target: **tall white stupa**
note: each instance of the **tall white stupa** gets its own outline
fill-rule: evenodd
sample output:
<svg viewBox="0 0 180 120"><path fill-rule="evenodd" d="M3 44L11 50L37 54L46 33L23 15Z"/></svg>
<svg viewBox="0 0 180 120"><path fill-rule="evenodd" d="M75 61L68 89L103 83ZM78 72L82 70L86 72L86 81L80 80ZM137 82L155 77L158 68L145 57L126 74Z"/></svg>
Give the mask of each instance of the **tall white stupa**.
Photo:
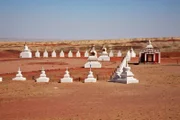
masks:
<svg viewBox="0 0 180 120"><path fill-rule="evenodd" d="M123 71L120 76L122 76L115 82L125 83L126 84L135 83L139 83L139 79L138 81L135 77L134 79L134 75L131 71L131 69L128 65L128 61L126 61L126 65L123 69Z"/></svg>
<svg viewBox="0 0 180 120"><path fill-rule="evenodd" d="M93 45L90 51L90 54L88 58L88 61L85 63L84 68L90 68L90 64L92 68L101 68L102 66L100 62L98 61L97 54L96 49L95 51L95 46Z"/></svg>
<svg viewBox="0 0 180 120"><path fill-rule="evenodd" d="M11 79L14 80L25 81L26 80L25 76L24 78L21 72L20 67L19 68L15 78Z"/></svg>
<svg viewBox="0 0 180 120"><path fill-rule="evenodd" d="M49 82L49 78L45 76L47 75L46 74L44 68L42 67L41 73L39 78L36 79L36 82Z"/></svg>
<svg viewBox="0 0 180 120"><path fill-rule="evenodd" d="M25 42L24 49L20 54L20 58L32 58L32 53L30 49L28 47L26 43Z"/></svg>
<svg viewBox="0 0 180 120"><path fill-rule="evenodd" d="M105 46L105 44L102 49L102 52L98 59L100 61L110 61L110 57L108 56L107 49Z"/></svg>
<svg viewBox="0 0 180 120"><path fill-rule="evenodd" d="M64 75L64 78L60 79L60 82L63 83L69 83L73 82L73 78L71 78L69 72L67 67Z"/></svg>

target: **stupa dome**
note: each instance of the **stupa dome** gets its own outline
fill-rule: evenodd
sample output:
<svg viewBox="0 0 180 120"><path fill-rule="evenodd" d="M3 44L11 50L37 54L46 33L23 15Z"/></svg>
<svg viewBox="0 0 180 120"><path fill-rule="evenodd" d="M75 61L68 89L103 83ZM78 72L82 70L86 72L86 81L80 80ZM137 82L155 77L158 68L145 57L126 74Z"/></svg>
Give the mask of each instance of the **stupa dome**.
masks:
<svg viewBox="0 0 180 120"><path fill-rule="evenodd" d="M153 47L150 40L149 41L149 42L147 46L145 47L148 49L152 49Z"/></svg>

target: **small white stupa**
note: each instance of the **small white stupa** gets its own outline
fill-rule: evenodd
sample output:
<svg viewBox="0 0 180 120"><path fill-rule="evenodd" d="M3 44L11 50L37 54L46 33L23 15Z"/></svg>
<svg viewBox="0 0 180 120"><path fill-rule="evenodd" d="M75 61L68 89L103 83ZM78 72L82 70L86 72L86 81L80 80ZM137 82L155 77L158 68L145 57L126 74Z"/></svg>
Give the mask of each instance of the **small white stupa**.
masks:
<svg viewBox="0 0 180 120"><path fill-rule="evenodd" d="M43 57L47 58L48 57L48 53L46 49L45 50L43 54Z"/></svg>
<svg viewBox="0 0 180 120"><path fill-rule="evenodd" d="M24 78L21 72L20 67L19 68L15 78L11 79L14 80L25 81L26 80L25 76Z"/></svg>
<svg viewBox="0 0 180 120"><path fill-rule="evenodd" d="M114 54L112 50L110 50L109 57L114 57Z"/></svg>
<svg viewBox="0 0 180 120"><path fill-rule="evenodd" d="M94 78L93 73L91 70L91 66L90 64L90 69L89 73L87 77L84 81L84 83L91 82L96 82L97 80L98 79Z"/></svg>
<svg viewBox="0 0 180 120"><path fill-rule="evenodd" d="M39 78L36 79L36 82L49 82L49 78L45 76L47 75L46 74L44 68L42 67L41 73Z"/></svg>
<svg viewBox="0 0 180 120"><path fill-rule="evenodd" d="M24 49L20 54L20 58L32 58L32 53L30 49L28 47L26 43L25 42Z"/></svg>
<svg viewBox="0 0 180 120"><path fill-rule="evenodd" d="M90 68L90 63L91 65L91 67L94 68L101 68L102 66L100 62L99 62L97 57L97 53L95 49L95 46L93 45L90 52L90 56L88 57L88 61L85 63L84 68Z"/></svg>
<svg viewBox="0 0 180 120"><path fill-rule="evenodd" d="M61 50L60 55L60 57L65 57L64 52L65 51Z"/></svg>
<svg viewBox="0 0 180 120"><path fill-rule="evenodd" d="M40 53L38 49L37 50L35 54L35 57L38 58L40 57Z"/></svg>
<svg viewBox="0 0 180 120"><path fill-rule="evenodd" d="M117 57L121 57L122 55L121 51L119 50L117 54Z"/></svg>
<svg viewBox="0 0 180 120"><path fill-rule="evenodd" d="M84 54L84 57L89 57L89 54L87 50L86 50Z"/></svg>
<svg viewBox="0 0 180 120"><path fill-rule="evenodd" d="M76 54L76 57L81 57L81 52L80 54L79 49Z"/></svg>
<svg viewBox="0 0 180 120"><path fill-rule="evenodd" d="M103 46L101 55L99 56L98 60L101 61L110 61L110 57L108 55L107 50L105 46Z"/></svg>
<svg viewBox="0 0 180 120"><path fill-rule="evenodd" d="M73 82L73 78L71 78L67 67L64 75L64 78L60 79L61 84L62 83Z"/></svg>
<svg viewBox="0 0 180 120"><path fill-rule="evenodd" d="M132 47L131 46L130 52L130 56L133 57L131 58L136 57L136 53L134 51Z"/></svg>
<svg viewBox="0 0 180 120"><path fill-rule="evenodd" d="M52 57L56 57L56 51L54 49L53 52L51 54Z"/></svg>
<svg viewBox="0 0 180 120"><path fill-rule="evenodd" d="M68 53L68 57L73 57L73 52L72 54L71 49Z"/></svg>
<svg viewBox="0 0 180 120"><path fill-rule="evenodd" d="M2 82L2 77L0 77L0 82Z"/></svg>
<svg viewBox="0 0 180 120"><path fill-rule="evenodd" d="M123 71L120 76L122 77L120 78L115 82L125 83L126 84L135 83L139 83L139 79L138 81L135 77L134 79L134 74L130 71L131 69L128 65L128 61L126 61L126 65L123 69Z"/></svg>
<svg viewBox="0 0 180 120"><path fill-rule="evenodd" d="M126 55L127 62L128 61L132 60L131 59L131 55L129 49Z"/></svg>
<svg viewBox="0 0 180 120"><path fill-rule="evenodd" d="M153 49L153 47L151 41L149 39L148 46L147 44L146 49Z"/></svg>

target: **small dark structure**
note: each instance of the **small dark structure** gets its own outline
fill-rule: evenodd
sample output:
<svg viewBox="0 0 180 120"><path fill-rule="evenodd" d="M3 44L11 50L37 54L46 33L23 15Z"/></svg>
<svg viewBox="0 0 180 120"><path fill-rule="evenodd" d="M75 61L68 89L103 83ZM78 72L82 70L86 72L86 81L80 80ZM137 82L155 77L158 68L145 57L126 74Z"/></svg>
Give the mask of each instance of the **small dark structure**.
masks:
<svg viewBox="0 0 180 120"><path fill-rule="evenodd" d="M148 44L145 49L141 50L141 52L139 54L139 62L142 63L142 62L145 63L160 63L161 59L161 54L159 49L155 49L152 45L150 40L149 40Z"/></svg>

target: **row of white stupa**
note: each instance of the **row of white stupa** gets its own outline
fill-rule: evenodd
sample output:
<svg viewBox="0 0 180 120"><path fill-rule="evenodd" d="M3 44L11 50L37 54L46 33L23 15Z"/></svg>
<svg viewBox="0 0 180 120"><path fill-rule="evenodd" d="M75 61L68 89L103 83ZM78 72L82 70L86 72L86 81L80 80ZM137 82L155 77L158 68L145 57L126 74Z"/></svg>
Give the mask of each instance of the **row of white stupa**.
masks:
<svg viewBox="0 0 180 120"><path fill-rule="evenodd" d="M135 77L134 79L134 74L130 71L131 69L128 65L128 59L129 58L125 57L119 67L116 71L111 80L109 81L112 82L117 82L126 84L135 83L139 83L139 79L138 81ZM71 78L69 72L67 68L65 72L63 79L62 77L59 82L64 83L71 83L73 82L73 78ZM45 70L42 68L41 72L40 77L36 79L36 82L49 82L50 79L46 76ZM89 73L87 77L84 81L84 83L91 82L96 82L97 80L98 79L94 78L93 73L91 70L91 66L90 69ZM15 78L14 78L11 80L18 81L25 81L26 79L27 78L23 77L22 73L20 69L21 68L19 68ZM0 82L2 82L2 78L0 76Z"/></svg>
<svg viewBox="0 0 180 120"><path fill-rule="evenodd" d="M110 81L113 82L126 83L124 84L135 83L139 83L139 82L135 77L134 79L134 75L131 71L131 69L128 65L128 61L130 61L131 57L129 53L131 52L129 50L119 66L118 67L116 71L112 77ZM90 69L89 73L87 77L84 81L85 83L88 82L96 82L96 78L94 78L93 73L91 70L91 68L101 68L101 65L97 60L96 52L94 46L93 46L90 52L91 53L88 59L88 62L83 66L86 68L90 68ZM39 78L36 79L36 82L49 82L49 78L47 77L43 67ZM73 78L71 78L69 72L67 68L64 75L64 78L60 79L60 82L73 82ZM18 73L17 73L15 78L11 79L14 80L19 80L23 81L27 79L22 75L20 68L19 67ZM102 59L107 59L107 56L105 56L105 51L104 54L101 55ZM2 79L0 76L0 81L2 81Z"/></svg>
<svg viewBox="0 0 180 120"><path fill-rule="evenodd" d="M24 49L20 54L20 58L32 58L32 53L31 51L25 43ZM106 49L104 45L103 47L102 52L102 54L105 54L109 56L110 57L114 57L114 54L112 50L108 53L110 54L108 54ZM49 57L49 54L47 50L45 48L45 51L44 51L42 56L45 58ZM35 53L35 57L37 58L41 57L41 54L38 49ZM131 49L131 53L130 51L131 57L136 57L136 54L132 48ZM51 54L51 57L57 57L57 54L55 50L53 50ZM59 57L65 57L65 55L63 50L62 49L59 55ZM75 57L81 57L81 54L79 50L78 50L75 55ZM73 57L73 54L71 50L68 52L68 57ZM86 50L84 54L84 57L89 57L89 52ZM122 55L121 51L119 50L117 54L117 57L121 57Z"/></svg>
<svg viewBox="0 0 180 120"><path fill-rule="evenodd" d="M68 67L66 70L63 78L61 78L59 82L64 83L69 83L73 82L73 78L71 77L70 76L68 69ZM40 77L36 79L36 82L49 82L50 78L46 76L46 74L44 68L42 68L41 72ZM20 69L20 68L19 68L15 77L16 78L11 79L14 81L26 81L26 80L25 76L24 78ZM96 82L97 80L95 77L94 79L93 72L91 71L91 67L89 73L87 77L84 81L85 83L90 82ZM2 77L0 77L0 82L2 82Z"/></svg>
<svg viewBox="0 0 180 120"><path fill-rule="evenodd" d="M92 69L93 68L101 68L102 66L100 62L98 61L110 61L110 57L108 55L107 50L105 46L103 46L101 55L98 57L97 58L97 53L95 49L95 45L94 47L93 45L90 51L90 54L87 61L84 66L84 68L89 68L91 64ZM136 55L133 51L132 53L133 49L131 48L132 49L128 51L126 56L128 56L125 58L128 58L129 62L131 58L136 56ZM132 55L133 52L133 57Z"/></svg>

